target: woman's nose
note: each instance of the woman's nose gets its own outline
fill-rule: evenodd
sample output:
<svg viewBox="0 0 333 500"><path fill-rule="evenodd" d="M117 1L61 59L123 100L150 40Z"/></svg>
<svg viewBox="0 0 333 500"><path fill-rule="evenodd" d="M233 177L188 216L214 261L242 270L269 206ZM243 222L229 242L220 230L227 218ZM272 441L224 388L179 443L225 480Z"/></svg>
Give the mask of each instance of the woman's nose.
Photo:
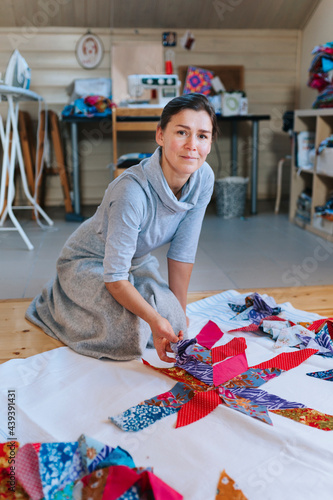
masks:
<svg viewBox="0 0 333 500"><path fill-rule="evenodd" d="M196 139L194 135L189 135L187 139L186 146L191 149L196 149L197 145L196 144Z"/></svg>

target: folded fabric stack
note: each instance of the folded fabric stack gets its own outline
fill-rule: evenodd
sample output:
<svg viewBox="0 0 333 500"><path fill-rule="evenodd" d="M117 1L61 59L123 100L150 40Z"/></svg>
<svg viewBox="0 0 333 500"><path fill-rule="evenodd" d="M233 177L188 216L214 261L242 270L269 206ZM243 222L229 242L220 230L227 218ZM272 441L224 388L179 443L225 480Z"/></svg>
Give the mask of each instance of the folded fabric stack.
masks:
<svg viewBox="0 0 333 500"><path fill-rule="evenodd" d="M53 500L86 499L90 498L94 500L134 500L143 498L181 500L182 496L154 475L151 468L137 468L128 452L119 447L113 448L87 436L81 435L77 442L35 443L19 447L19 443L15 441L0 444L0 498L4 498L20 500Z"/></svg>
<svg viewBox="0 0 333 500"><path fill-rule="evenodd" d="M332 81L333 59L333 42L328 42L328 43L321 45L315 47L312 53L314 57L309 69L309 73L308 86L316 89L319 91L319 95L312 105L313 108L322 108L333 107L333 88Z"/></svg>
<svg viewBox="0 0 333 500"><path fill-rule="evenodd" d="M103 96L91 95L84 98L79 98L75 100L72 104L66 105L62 112L62 116L66 117L71 116L102 117L111 115L111 110L115 105L110 99Z"/></svg>

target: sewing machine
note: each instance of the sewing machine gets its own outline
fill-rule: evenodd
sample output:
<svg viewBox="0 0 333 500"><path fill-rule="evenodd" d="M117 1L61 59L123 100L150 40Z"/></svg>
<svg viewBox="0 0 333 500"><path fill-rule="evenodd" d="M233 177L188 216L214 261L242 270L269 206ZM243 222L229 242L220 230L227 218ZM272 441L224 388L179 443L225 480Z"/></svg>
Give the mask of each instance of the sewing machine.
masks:
<svg viewBox="0 0 333 500"><path fill-rule="evenodd" d="M179 95L180 81L177 75L173 74L169 75L165 74L156 75L138 74L128 75L128 90L131 98L136 100L141 97L146 89L155 91L156 95L156 99L153 97L147 105L147 100L142 102L141 104L136 101L133 105L137 107L141 105L145 107L150 106L163 107L173 98Z"/></svg>

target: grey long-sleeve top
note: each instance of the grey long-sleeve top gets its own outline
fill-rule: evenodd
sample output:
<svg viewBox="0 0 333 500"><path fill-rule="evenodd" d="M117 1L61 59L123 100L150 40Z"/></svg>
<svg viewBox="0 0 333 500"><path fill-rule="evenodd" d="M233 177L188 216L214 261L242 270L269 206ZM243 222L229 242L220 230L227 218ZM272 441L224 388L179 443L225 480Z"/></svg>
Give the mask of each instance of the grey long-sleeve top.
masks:
<svg viewBox="0 0 333 500"><path fill-rule="evenodd" d="M137 165L128 169L111 183L107 189L101 204L93 218L95 230L105 240L104 273L104 282L111 282L128 279L129 273L133 258L141 257L167 243L171 243L166 257L181 262L194 263L202 222L206 208L211 198L214 184L214 175L212 169L206 162L195 172L191 176L184 186L179 201L175 196L168 185L160 165L160 148L157 148L154 154Z"/></svg>

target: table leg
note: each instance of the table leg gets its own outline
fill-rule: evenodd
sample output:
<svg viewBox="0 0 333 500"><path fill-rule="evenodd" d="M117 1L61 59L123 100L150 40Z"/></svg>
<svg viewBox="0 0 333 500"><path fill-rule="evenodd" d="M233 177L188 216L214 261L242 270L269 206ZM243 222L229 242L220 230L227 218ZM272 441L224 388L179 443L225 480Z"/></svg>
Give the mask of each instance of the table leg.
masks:
<svg viewBox="0 0 333 500"><path fill-rule="evenodd" d="M232 120L231 123L231 163L232 161L231 170L231 175L233 176L237 176L238 166L238 137L237 124L236 120Z"/></svg>
<svg viewBox="0 0 333 500"><path fill-rule="evenodd" d="M252 155L251 178L251 214L253 215L257 214L257 194L258 172L258 150L259 122L254 119L252 127Z"/></svg>
<svg viewBox="0 0 333 500"><path fill-rule="evenodd" d="M72 157L73 179L73 184L74 206L74 211L76 215L80 215L80 189L79 168L78 145L78 128L77 123L73 122L71 124L71 131L72 153Z"/></svg>

